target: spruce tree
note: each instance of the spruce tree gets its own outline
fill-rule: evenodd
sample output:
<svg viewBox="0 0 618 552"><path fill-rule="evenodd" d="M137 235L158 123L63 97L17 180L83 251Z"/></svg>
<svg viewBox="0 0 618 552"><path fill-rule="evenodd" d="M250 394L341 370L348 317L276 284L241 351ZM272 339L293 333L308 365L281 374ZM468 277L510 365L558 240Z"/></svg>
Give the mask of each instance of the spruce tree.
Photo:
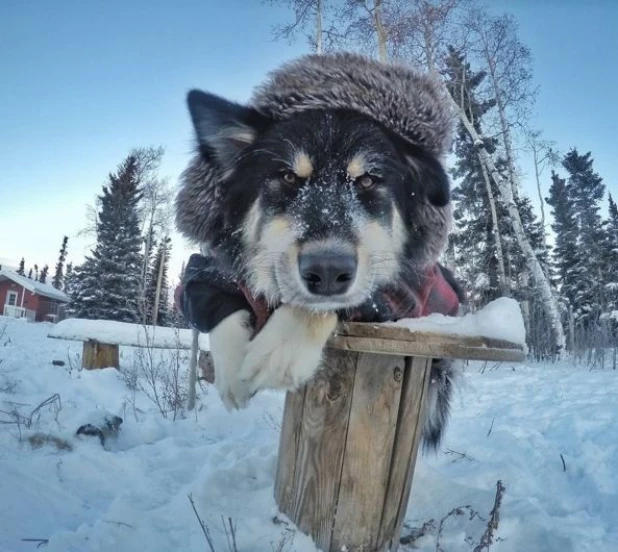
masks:
<svg viewBox="0 0 618 552"><path fill-rule="evenodd" d="M55 272L52 280L52 284L55 288L60 290L63 288L64 274L64 264L66 259L68 242L68 236L64 236L59 254L59 258L55 268Z"/></svg>
<svg viewBox="0 0 618 552"><path fill-rule="evenodd" d="M34 264L34 276L35 281L38 281L39 279L39 272L38 265L36 264Z"/></svg>
<svg viewBox="0 0 618 552"><path fill-rule="evenodd" d="M32 274L33 270L34 269L30 268L28 274L27 278L28 277L30 279L32 279Z"/></svg>
<svg viewBox="0 0 618 552"><path fill-rule="evenodd" d="M484 172L476 147L465 128L460 124L457 130L455 145L456 162L452 172L453 177L459 181L453 190L455 231L452 235L450 244L453 249L456 269L464 281L468 283L470 300L476 306L482 306L507 291L501 288L498 266L499 264L496 237L500 232L496 230L490 203L493 199L495 210L500 208L495 201L496 194L492 183ZM476 98L478 89L482 84L486 75L482 72L474 73L462 54L453 48L449 48L449 54L446 59L447 73L447 84L452 94L462 102L470 120L474 122L476 130L482 135L482 117L496 105L493 101L480 101ZM495 152L497 140L492 138L484 138L485 146L491 153Z"/></svg>
<svg viewBox="0 0 618 552"><path fill-rule="evenodd" d="M73 267L72 263L67 263L64 278L64 283L63 290L70 298L72 294L72 287L74 279L74 274Z"/></svg>
<svg viewBox="0 0 618 552"><path fill-rule="evenodd" d="M606 276L605 289L607 300L606 313L611 315L615 318L618 314L615 315L614 312L618 313L618 207L611 194L609 194L608 218L604 223L603 267L603 271ZM618 317L615 322L618 323Z"/></svg>
<svg viewBox="0 0 618 552"><path fill-rule="evenodd" d="M593 160L590 152L582 155L574 148L563 158L563 165L568 174L566 189L574 208L574 217L577 227L578 262L574 268L578 278L574 282L576 289L573 299L576 318L587 326L597 321L606 304L605 285L608 276L604 272L603 259L604 253L603 244L605 235L600 211L605 189L602 179L593 169Z"/></svg>
<svg viewBox="0 0 618 552"><path fill-rule="evenodd" d="M49 268L50 267L46 264L41 271L39 278L39 282L43 284L45 284L47 279Z"/></svg>
<svg viewBox="0 0 618 552"><path fill-rule="evenodd" d="M561 177L553 170L551 175L552 183L549 190L549 197L545 199L552 209L553 222L551 226L555 236L555 244L553 250L553 263L557 280L557 284L563 297L575 308L578 293L577 288L579 256L578 247L578 229L575 212L575 204L569 193L566 179Z"/></svg>
<svg viewBox="0 0 618 552"><path fill-rule="evenodd" d="M19 266L16 272L18 274L24 276L25 274L25 260L22 256L21 262L20 260Z"/></svg>
<svg viewBox="0 0 618 552"><path fill-rule="evenodd" d="M76 317L133 322L139 322L139 311L138 307L141 260L141 240L138 215L138 206L140 199L140 168L136 155L129 155L119 166L116 173L109 175L109 183L103 187L103 191L99 199L100 208L97 224L97 242L93 251L74 276L71 309Z"/></svg>

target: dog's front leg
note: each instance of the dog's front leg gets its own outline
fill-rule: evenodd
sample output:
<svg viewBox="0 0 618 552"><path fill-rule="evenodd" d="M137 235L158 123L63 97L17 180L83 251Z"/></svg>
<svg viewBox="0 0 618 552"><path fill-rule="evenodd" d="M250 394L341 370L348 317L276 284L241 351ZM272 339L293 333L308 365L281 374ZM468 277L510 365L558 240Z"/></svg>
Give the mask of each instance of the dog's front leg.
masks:
<svg viewBox="0 0 618 552"><path fill-rule="evenodd" d="M265 326L247 346L245 359L241 369L240 377L251 395L260 390L270 388L292 390L297 389L314 375L320 366L323 350L337 323L337 315L333 313L315 313L300 308L283 305L274 312Z"/></svg>
<svg viewBox="0 0 618 552"><path fill-rule="evenodd" d="M210 346L215 372L215 385L224 404L228 410L243 408L248 401L251 395L246 384L241 381L240 373L253 330L250 320L250 313L245 310L240 310L226 317L210 333Z"/></svg>

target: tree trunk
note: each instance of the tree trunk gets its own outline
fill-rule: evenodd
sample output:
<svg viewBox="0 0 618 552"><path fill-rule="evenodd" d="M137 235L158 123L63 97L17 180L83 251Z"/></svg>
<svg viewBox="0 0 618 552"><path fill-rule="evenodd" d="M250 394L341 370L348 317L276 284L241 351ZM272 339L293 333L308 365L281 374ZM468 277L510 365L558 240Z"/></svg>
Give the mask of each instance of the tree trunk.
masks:
<svg viewBox="0 0 618 552"><path fill-rule="evenodd" d="M486 186L492 219L494 237L496 245L496 253L498 264L498 274L501 295L510 296L510 287L507 281L505 269L504 258L502 247L500 230L498 224L498 219L495 199L486 167L479 155L484 181Z"/></svg>
<svg viewBox="0 0 618 552"><path fill-rule="evenodd" d="M149 227L146 233L146 239L144 249L144 255L141 272L140 293L138 304L142 320L141 321L143 325L147 323L146 292L147 280L148 275L149 255L152 245L153 223L151 216Z"/></svg>
<svg viewBox="0 0 618 552"><path fill-rule="evenodd" d="M193 328L189 373L189 386L187 404L187 409L190 411L195 408L196 396L197 369L199 349L199 330Z"/></svg>
<svg viewBox="0 0 618 552"><path fill-rule="evenodd" d="M477 147L480 158L498 188L502 201L508 213L515 236L524 256L527 265L548 315L554 335L556 352L559 357L564 356L566 351L566 341L564 332L561 322L559 308L548 281L536 256L525 234L517 206L515 203L512 188L501 176L485 147L483 141L467 117L465 112L451 96L450 91L445 90L453 108Z"/></svg>
<svg viewBox="0 0 618 552"><path fill-rule="evenodd" d="M382 0L375 0L373 14L374 23L376 31L378 45L379 57L380 61L385 63L388 61L387 40L387 33L382 20Z"/></svg>
<svg viewBox="0 0 618 552"><path fill-rule="evenodd" d="M158 323L158 317L161 291L163 276L164 275L167 258L166 251L166 245L167 235L162 242L161 251L161 256L160 261L159 272L157 276L157 282L155 300L153 308L152 319L152 324L156 326Z"/></svg>
<svg viewBox="0 0 618 552"><path fill-rule="evenodd" d="M317 0L316 7L316 52L319 56L323 53L322 30L322 0Z"/></svg>
<svg viewBox="0 0 618 552"><path fill-rule="evenodd" d="M541 222L543 230L542 234L543 246L546 247L546 240L544 200L541 189L539 165L538 153L537 144L535 143L533 137L531 146L533 151L533 155L535 171L535 176L540 205L541 215Z"/></svg>
<svg viewBox="0 0 618 552"><path fill-rule="evenodd" d="M496 83L494 81L494 92L496 100L496 105L498 109L503 142L506 156L510 183L513 197L517 197L519 193L519 184L515 166L510 129L508 123L506 116L506 111L501 92L498 88Z"/></svg>

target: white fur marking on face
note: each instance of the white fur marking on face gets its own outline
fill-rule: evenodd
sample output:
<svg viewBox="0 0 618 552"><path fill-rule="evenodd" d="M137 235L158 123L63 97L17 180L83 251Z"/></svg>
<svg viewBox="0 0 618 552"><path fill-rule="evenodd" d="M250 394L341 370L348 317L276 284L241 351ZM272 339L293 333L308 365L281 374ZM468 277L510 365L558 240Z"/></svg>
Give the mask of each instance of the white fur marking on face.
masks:
<svg viewBox="0 0 618 552"><path fill-rule="evenodd" d="M399 211L396 207L393 209L392 226L392 246L394 251L398 254L402 252L406 241L407 233L406 227Z"/></svg>
<svg viewBox="0 0 618 552"><path fill-rule="evenodd" d="M301 178L306 179L312 176L313 169L313 165L311 160L309 156L306 152L302 151L295 152L292 168L296 175Z"/></svg>
<svg viewBox="0 0 618 552"><path fill-rule="evenodd" d="M242 383L240 377L241 368L246 355L246 349L251 337L250 315L248 311L242 310L231 314L222 321L210 332L209 339L215 374L215 385L225 406L228 411L245 407L250 397L247 386Z"/></svg>
<svg viewBox="0 0 618 552"><path fill-rule="evenodd" d="M266 325L248 345L246 357L241 370L241 379L251 394L265 388L292 390L297 389L313 377L319 368L322 358L322 352L337 323L337 315L331 312L325 313L315 313L301 308L283 305L272 314Z"/></svg>
<svg viewBox="0 0 618 552"><path fill-rule="evenodd" d="M275 303L279 298L279 288L275 277L278 265L289 252L296 242L298 236L289 221L284 217L276 217L262 227L259 237L257 227L250 236L246 234L246 240L250 253L247 262L249 280L248 285L256 295L264 295L267 300Z"/></svg>
<svg viewBox="0 0 618 552"><path fill-rule="evenodd" d="M398 260L403 250L406 238L406 229L398 209L394 208L390 230L377 222L373 221L365 222L360 225L359 232L360 242L358 250L359 259L357 279L361 282L369 280L371 285L387 282L395 276L399 268Z"/></svg>
<svg viewBox="0 0 618 552"><path fill-rule="evenodd" d="M258 237L260 217L259 200L256 200L251 207L249 211L243 226L243 238L246 246L251 247L255 245Z"/></svg>
<svg viewBox="0 0 618 552"><path fill-rule="evenodd" d="M367 167L366 158L363 153L357 153L350 161L347 168L347 172L349 176L353 179L358 178L363 175L367 172Z"/></svg>

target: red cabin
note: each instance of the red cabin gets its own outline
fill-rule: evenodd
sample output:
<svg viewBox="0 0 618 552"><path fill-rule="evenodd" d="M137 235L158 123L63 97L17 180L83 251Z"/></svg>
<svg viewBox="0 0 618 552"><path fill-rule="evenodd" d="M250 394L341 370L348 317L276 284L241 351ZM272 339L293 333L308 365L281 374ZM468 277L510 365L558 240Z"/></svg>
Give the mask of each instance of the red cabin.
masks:
<svg viewBox="0 0 618 552"><path fill-rule="evenodd" d="M24 318L34 322L48 321L53 322L57 321L64 305L69 302L69 297L63 292L46 283L42 283L18 274L10 270L2 269L0 273L0 314L15 318Z"/></svg>

